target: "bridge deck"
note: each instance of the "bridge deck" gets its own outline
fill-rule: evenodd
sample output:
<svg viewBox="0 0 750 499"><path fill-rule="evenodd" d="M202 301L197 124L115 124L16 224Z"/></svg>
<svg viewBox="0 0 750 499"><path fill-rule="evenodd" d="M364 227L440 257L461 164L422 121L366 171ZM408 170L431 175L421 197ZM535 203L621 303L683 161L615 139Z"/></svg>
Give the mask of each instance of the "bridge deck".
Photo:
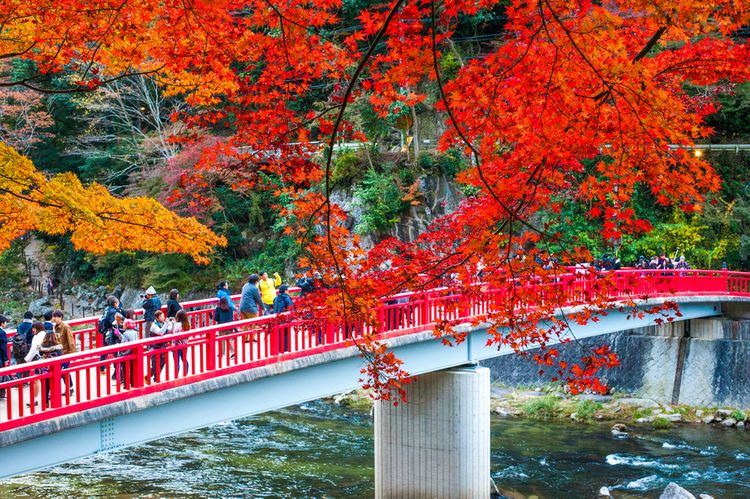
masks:
<svg viewBox="0 0 750 499"><path fill-rule="evenodd" d="M489 290L469 296L450 294L442 290L401 295L397 303L391 300L375 311L379 321L375 326L364 322L314 321L271 316L219 325L206 325L208 310L195 310L196 324L205 326L164 339L155 338L80 352L76 354L0 369L0 376L11 376L10 380L0 383L0 390L6 389L7 399L0 406L0 431L21 427L167 390L253 369L348 347L352 340L370 334L378 334L383 338L431 331L438 321L469 322L505 305L515 283L507 290ZM750 297L750 274L709 271L619 271L608 276L612 304L619 299L654 297L701 296ZM525 286L535 294L535 304L544 299L561 307L586 305L593 289L601 287L604 280L567 274L545 285L534 284ZM25 381L48 383L50 387L50 401L33 397ZM191 365L188 373L177 372L174 359L180 351ZM147 382L153 375L152 364L157 363L163 357L167 368L156 373L156 381ZM68 394L63 376L72 376L76 389L72 396ZM108 375L99 375L100 369L116 373L122 383L111 383ZM31 369L37 371L24 379L14 379ZM39 406L26 407L26 402L38 402ZM166 342L165 348L154 348ZM237 355L230 355L233 346Z"/></svg>

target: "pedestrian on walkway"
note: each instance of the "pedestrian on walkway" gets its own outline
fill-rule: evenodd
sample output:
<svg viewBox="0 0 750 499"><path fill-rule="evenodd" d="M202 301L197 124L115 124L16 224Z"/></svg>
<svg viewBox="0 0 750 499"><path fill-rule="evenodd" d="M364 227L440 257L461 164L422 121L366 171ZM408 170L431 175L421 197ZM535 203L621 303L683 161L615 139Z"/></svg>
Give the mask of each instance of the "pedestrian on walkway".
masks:
<svg viewBox="0 0 750 499"><path fill-rule="evenodd" d="M260 278L257 274L253 274L248 277L247 283L243 286L241 296L239 307L242 320L257 317L262 313L263 308L263 304L260 292L257 286Z"/></svg>
<svg viewBox="0 0 750 499"><path fill-rule="evenodd" d="M166 353L162 351L169 344L165 343L159 343L151 345L150 350L158 352L151 356L151 372L153 381L157 381L161 376L161 372L166 364ZM154 314L154 319L150 329L150 337L162 337L170 331L173 323L173 318L166 322L164 312L158 309ZM158 362L158 371L157 368L157 360Z"/></svg>
<svg viewBox="0 0 750 499"><path fill-rule="evenodd" d="M217 283L217 299L221 299L222 296L226 296L231 306L233 306L231 298L231 292L228 286L228 282L226 280L222 280Z"/></svg>
<svg viewBox="0 0 750 499"><path fill-rule="evenodd" d="M145 298L142 304L142 308L144 309L144 328L143 330L146 335L150 335L151 327L155 319L155 315L156 311L160 310L162 305L160 300L156 293L156 291L152 285L145 292Z"/></svg>
<svg viewBox="0 0 750 499"><path fill-rule="evenodd" d="M45 286L47 294L47 297L52 297L54 289L54 282L50 274L46 274L45 281Z"/></svg>
<svg viewBox="0 0 750 499"><path fill-rule="evenodd" d="M32 328L34 316L31 311L25 311L22 322L16 327L16 334L21 335L24 339L25 343L30 346L34 335Z"/></svg>
<svg viewBox="0 0 750 499"><path fill-rule="evenodd" d="M140 358L132 358L128 361L125 361L120 364L120 381L124 388L132 388L135 384L136 377L135 379L137 365L140 361ZM138 340L138 333L136 329L136 322L132 319L129 318L124 320L124 330L120 337L120 343L128 343ZM132 349L128 350L121 350L119 356L126 356L134 353Z"/></svg>
<svg viewBox="0 0 750 499"><path fill-rule="evenodd" d="M99 320L97 326L97 331L98 335L97 346L108 346L112 345L116 338L114 330L117 326L117 315L124 317L124 312L121 307L119 300L116 296L111 295L107 297L107 305L102 316ZM103 364L100 367L100 373L103 374L107 372L107 366ZM99 359L103 361L107 359L108 355L101 355Z"/></svg>
<svg viewBox="0 0 750 499"><path fill-rule="evenodd" d="M264 306L264 310L266 314L270 314L273 308L273 303L276 296L276 286L280 286L282 282L280 275L276 272L273 274L274 280L269 279L268 274L266 271L260 273L260 280L258 284Z"/></svg>
<svg viewBox="0 0 750 499"><path fill-rule="evenodd" d="M179 374L180 364L181 362L183 366L183 376L187 376L189 368L189 364L187 360L187 338L182 338L174 341L174 343L177 348L173 351L175 367L175 378ZM177 311L172 328L172 334L179 334L189 331L191 327L187 314L184 309Z"/></svg>
<svg viewBox="0 0 750 499"><path fill-rule="evenodd" d="M58 341L58 337L54 331L45 330L44 338L39 348L39 353L42 359L52 359L62 355L63 351L63 345ZM42 379L42 384L44 388L44 398L47 407L49 406L50 400L51 385L55 381L50 377L46 377ZM37 370L37 374L49 374L49 367L42 367Z"/></svg>
<svg viewBox="0 0 750 499"><path fill-rule="evenodd" d="M169 294L169 298L166 303L167 307L167 312L166 314L167 318L174 318L179 310L183 308L179 301L179 291L176 289L172 289Z"/></svg>
<svg viewBox="0 0 750 499"><path fill-rule="evenodd" d="M63 321L64 313L60 310L55 310L52 314L52 321L54 324L54 331L63 349L62 351L63 355L67 355L77 352L77 349L71 327ZM70 374L63 374L63 379L65 379L68 393L72 395L74 392L74 387L72 378ZM64 371L69 368L71 362L66 362L61 365L62 370Z"/></svg>
<svg viewBox="0 0 750 499"><path fill-rule="evenodd" d="M292 309L294 304L291 298L287 293L288 289L288 285L284 284L279 287L278 294L273 302L273 314L281 314ZM281 342L281 354L290 350L289 338L291 327L284 324L287 321L283 318L279 318L279 325L278 329Z"/></svg>
<svg viewBox="0 0 750 499"><path fill-rule="evenodd" d="M31 330L32 332L32 341L28 352L24 358L24 362L27 363L41 359L40 348L45 339L47 334L44 328L44 324L41 322L33 322ZM35 407L39 405L37 398L41 389L39 380L38 379L33 382L33 398ZM40 374L43 372L39 369L35 369L35 374ZM30 407L32 403L25 404Z"/></svg>
<svg viewBox="0 0 750 499"><path fill-rule="evenodd" d="M49 309L44 312L43 316L44 320L44 326L46 331L54 331L54 325L52 321L52 317L53 311L52 309Z"/></svg>
<svg viewBox="0 0 750 499"><path fill-rule="evenodd" d="M30 311L25 312L23 321L17 326L15 335L12 340L12 355L16 364L22 364L26 362L25 358L30 349L33 337L32 321L33 315ZM22 372L17 375L22 378L28 376L28 372Z"/></svg>
<svg viewBox="0 0 750 499"><path fill-rule="evenodd" d="M222 324L232 322L234 319L234 309L230 307L231 300L226 295L222 295L219 300L219 304L214 311L213 315L216 324ZM235 356L235 350L233 342L229 341L220 341L221 348L220 349L221 355L224 356L226 352L226 344L229 343L230 356ZM232 329L225 329L219 332L218 336L225 336L230 334L235 331Z"/></svg>

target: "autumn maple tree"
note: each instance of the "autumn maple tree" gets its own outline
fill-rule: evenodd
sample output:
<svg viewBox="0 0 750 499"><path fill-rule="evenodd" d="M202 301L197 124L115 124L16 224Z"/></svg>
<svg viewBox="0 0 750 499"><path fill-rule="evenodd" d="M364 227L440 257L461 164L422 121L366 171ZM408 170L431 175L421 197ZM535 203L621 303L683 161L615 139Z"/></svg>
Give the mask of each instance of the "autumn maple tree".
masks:
<svg viewBox="0 0 750 499"><path fill-rule="evenodd" d="M0 85L45 91L94 91L110 82L135 75L155 77L166 93L182 96L190 107L172 118L185 124L188 131L172 139L177 143L201 140L207 130L219 138L199 156L172 199L178 202L192 186L206 186L206 176L219 175L236 189L269 189L295 201L281 208L307 252L300 265L322 273L333 288L315 299L329 315L342 315L351 323L378 323L373 311L382 297L406 289L418 291L441 285L470 297L495 289L493 310L476 319L489 325L489 342L525 351L566 335L568 321L595 321L597 311L611 306L607 279L596 280L574 314L560 314L560 296L540 293L539 286L556 280L558 271L542 268L551 243L566 250L555 255L561 265L591 259L586 249L539 224L539 212L557 213L567 199L588 203L590 216L602 218L605 238L650 230L649 223L638 218L630 204L636 190L649 193L658 203L698 211L705 193L718 189L719 180L709 163L684 149L712 133L703 120L717 105L693 89L749 80L750 47L736 32L750 22L750 11L743 0L720 0L709 3L692 0L615 0L604 2L577 0L502 1L469 0L365 2L359 6L337 0L87 0L0 1L3 36L0 45L3 59L31 61L32 69L3 75ZM448 125L439 147L460 149L472 162L457 178L477 193L413 242L386 239L366 251L344 225L346 214L330 200L332 147L339 136L366 141L366 133L348 119L347 106L356 99L367 99L382 117L415 105L434 106ZM505 22L495 39L448 77L441 68L460 17L504 10ZM570 366L557 360L557 351L546 347L536 359L553 369L575 389L602 389L595 376L599 368L618 362L604 346ZM382 397L399 390L407 378L398 361L371 335L359 344L368 359L368 382ZM61 210L62 199L48 201L40 187L36 223L16 212L2 223L16 224L13 236L48 220L47 210ZM439 322L435 333L447 342L463 340L454 327L460 318ZM25 162L14 181L21 185L45 185ZM44 82L50 73L67 74L68 88L49 89ZM92 237L71 218L56 231L73 230L74 238ZM0 185L19 204L27 191ZM470 285L479 270L484 269L484 286ZM347 21L342 12L358 9L356 22ZM102 197L102 207L128 202ZM202 238L201 255L217 240ZM59 179L85 195L72 178ZM426 94L425 87L436 88L437 100ZM202 202L194 191L189 202Z"/></svg>

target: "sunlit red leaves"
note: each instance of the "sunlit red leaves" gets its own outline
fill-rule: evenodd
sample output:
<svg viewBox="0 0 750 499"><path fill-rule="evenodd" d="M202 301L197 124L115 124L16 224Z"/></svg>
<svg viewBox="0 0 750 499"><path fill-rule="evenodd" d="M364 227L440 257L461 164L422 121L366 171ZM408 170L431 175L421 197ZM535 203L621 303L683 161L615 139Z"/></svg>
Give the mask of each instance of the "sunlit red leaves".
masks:
<svg viewBox="0 0 750 499"><path fill-rule="evenodd" d="M0 3L0 17L5 21L0 53L33 59L42 73L72 69L72 80L87 88L134 71L156 72L170 94L182 94L193 107L181 117L195 140L202 128L224 137L211 147L201 149L194 173L183 170L173 178L183 192L168 192L169 202L197 215L207 204L215 177L237 189L268 189L295 200L284 212L306 254L302 263L321 272L334 291L321 295L323 309L358 324L379 322L373 313L379 297L406 289L419 290L438 286L475 298L481 293L469 285L482 269L485 289L496 289L494 312L486 314L492 343L522 351L565 338L568 324L597 320L600 309L610 306L608 279L588 279L577 291L577 311L561 316L554 284L561 266L591 259L585 248L534 225L541 209L560 211L553 198L574 197L590 205L589 216L602 218L605 239L651 229L629 206L637 188L650 193L656 202L695 210L706 192L717 190L719 179L706 160L667 145L689 145L711 133L702 120L714 109L715 94L688 95L686 83L711 86L750 79L750 48L727 35L750 22L750 11L742 0L722 0L709 4L692 0L618 0L611 2L556 0L507 2L505 29L493 43L480 44L478 56L462 61L454 75L441 75L446 102L426 92L438 80L434 65L454 50L448 41L462 16L501 7L500 1L453 0L436 3L433 41L432 3L391 1L370 5L359 13L360 26L338 30L340 0L231 1L93 0L83 9L77 0ZM471 158L471 166L458 175L476 193L409 244L387 239L366 252L351 233L347 215L317 192L306 191L326 173L310 161L333 132L339 110L357 98L367 98L382 117L418 104L454 115L439 140L441 149L455 147ZM373 388L388 394L407 378L396 361L368 336L361 346L372 362ZM558 366L573 389L603 389L592 373L615 362L602 350L571 366ZM374 49L347 103L344 96L351 76L368 49ZM448 342L461 341L454 328L459 316L441 322L437 332ZM566 249L552 269L542 267L551 258L544 246L550 241ZM339 131L347 138L363 140L362 131L345 116ZM88 219L105 207L82 205L76 216ZM77 207L75 186L60 203ZM18 218L13 224L15 234L33 222ZM137 207L114 204L127 212Z"/></svg>

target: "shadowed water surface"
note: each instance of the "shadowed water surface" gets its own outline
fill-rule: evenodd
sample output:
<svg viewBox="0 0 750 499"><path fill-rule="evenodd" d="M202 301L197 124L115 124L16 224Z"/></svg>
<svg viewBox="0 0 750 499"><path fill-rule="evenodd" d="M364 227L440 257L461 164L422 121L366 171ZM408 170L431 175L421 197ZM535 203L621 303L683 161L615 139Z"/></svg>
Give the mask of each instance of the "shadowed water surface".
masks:
<svg viewBox="0 0 750 499"><path fill-rule="evenodd" d="M185 497L249 496L260 497L371 497L373 493L373 434L370 416L325 402L317 401L254 417L219 425L108 454L91 457L48 470L13 478L0 485L0 497L118 496ZM492 476L505 495L512 497L593 497L602 485L609 486L618 497L657 497L669 481L675 481L695 493L709 493L717 497L750 497L750 475L745 471L750 462L750 432L691 426L658 432L632 432L626 439L611 436L608 425L578 425L512 420L492 420Z"/></svg>

